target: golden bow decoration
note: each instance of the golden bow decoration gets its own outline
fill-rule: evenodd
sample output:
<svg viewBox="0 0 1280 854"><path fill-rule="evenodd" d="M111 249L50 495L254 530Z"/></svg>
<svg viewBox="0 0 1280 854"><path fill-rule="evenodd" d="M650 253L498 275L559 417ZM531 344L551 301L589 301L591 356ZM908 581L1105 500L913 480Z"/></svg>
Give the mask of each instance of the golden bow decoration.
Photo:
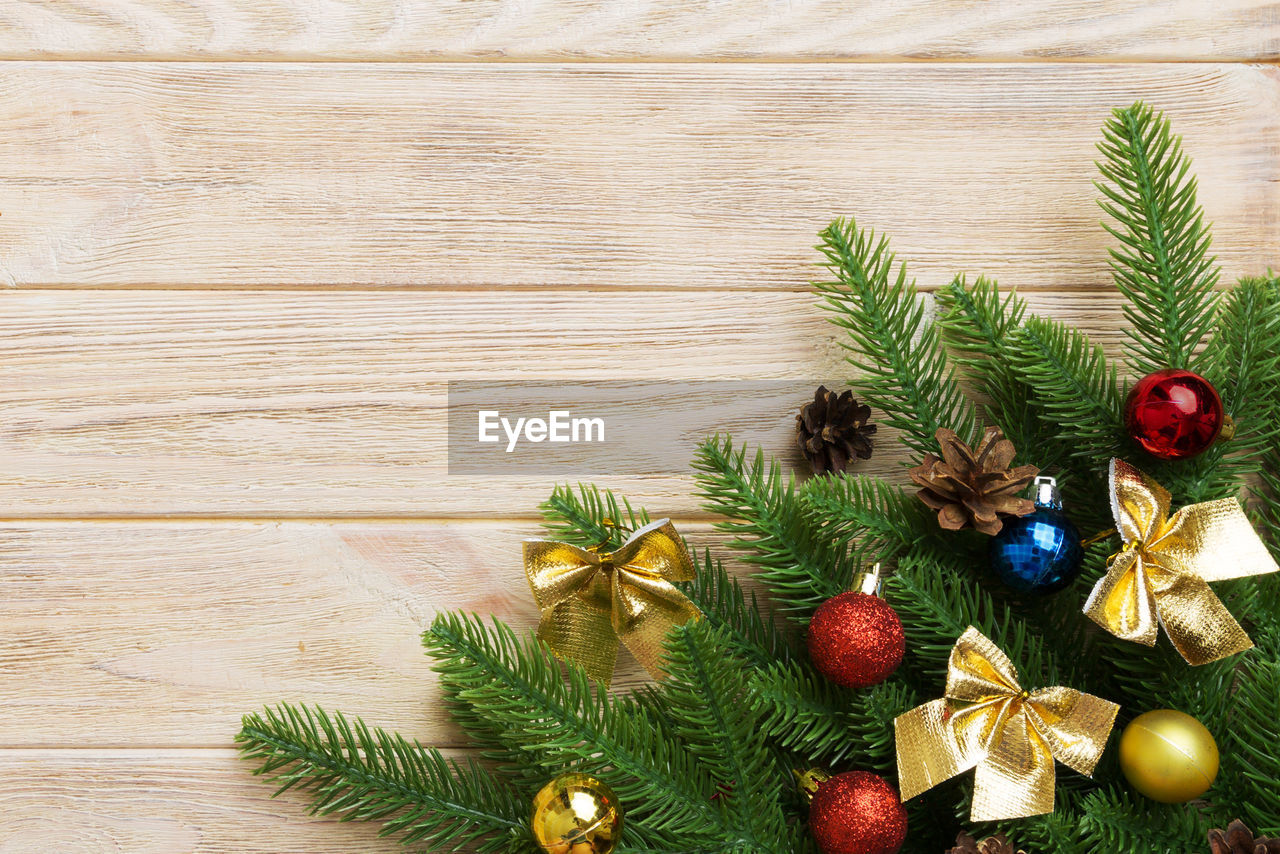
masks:
<svg viewBox="0 0 1280 854"><path fill-rule="evenodd" d="M697 607L671 583L693 579L694 568L686 546L669 520L661 519L635 531L619 549L611 553L548 540L526 540L523 547L525 568L538 607L543 611L537 635L558 657L581 665L592 679L607 686L611 679L621 641L654 678L660 678L664 638L671 628L701 616Z"/></svg>
<svg viewBox="0 0 1280 854"><path fill-rule="evenodd" d="M1071 688L1056 687L1030 692L1022 690L1010 659L972 625L957 641L950 655L945 696L898 716L894 721L899 782L904 801L967 770L976 768L971 821L988 821L1027 817L1054 811L1055 759L1083 774L1091 775L1102 754L1120 706Z"/></svg>
<svg viewBox="0 0 1280 854"><path fill-rule="evenodd" d="M1185 506L1170 517L1171 495L1156 482L1124 461L1113 458L1110 468L1111 507L1125 546L1112 559L1108 574L1094 586L1083 612L1115 636L1154 647L1162 624L1176 649L1191 665L1203 665L1251 648L1252 641L1209 587L1209 582L1276 572L1278 566L1253 528L1236 497Z"/></svg>

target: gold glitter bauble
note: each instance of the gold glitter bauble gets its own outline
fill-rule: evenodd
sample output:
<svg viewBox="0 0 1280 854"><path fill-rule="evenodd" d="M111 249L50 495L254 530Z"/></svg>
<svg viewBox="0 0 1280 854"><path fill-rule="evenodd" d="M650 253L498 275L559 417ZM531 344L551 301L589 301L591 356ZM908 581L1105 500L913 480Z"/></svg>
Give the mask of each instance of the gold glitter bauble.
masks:
<svg viewBox="0 0 1280 854"><path fill-rule="evenodd" d="M558 776L541 789L533 799L531 828L538 845L548 854L608 854L614 850L621 836L623 813L621 806L611 789L598 779L584 774L566 773Z"/></svg>
<svg viewBox="0 0 1280 854"><path fill-rule="evenodd" d="M1212 785L1219 769L1219 752L1211 734L1197 719L1178 711L1165 709L1147 712L1134 719L1124 730L1119 743L1119 760L1122 771L1132 786L1147 798L1166 803L1182 803L1200 796Z"/></svg>

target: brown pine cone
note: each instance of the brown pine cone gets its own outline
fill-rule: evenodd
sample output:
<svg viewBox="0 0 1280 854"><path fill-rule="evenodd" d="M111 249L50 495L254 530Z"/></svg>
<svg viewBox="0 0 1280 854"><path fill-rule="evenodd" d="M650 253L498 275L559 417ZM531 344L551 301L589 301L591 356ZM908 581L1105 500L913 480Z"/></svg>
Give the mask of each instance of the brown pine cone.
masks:
<svg viewBox="0 0 1280 854"><path fill-rule="evenodd" d="M979 842L973 837L963 832L957 836L956 846L948 850L945 854L1027 854L1020 850L1016 851L1005 835L1000 833Z"/></svg>
<svg viewBox="0 0 1280 854"><path fill-rule="evenodd" d="M815 393L813 401L803 406L797 416L797 443L816 474L844 471L853 458L868 459L872 452L872 436L876 431L876 425L867 423L871 407L859 403L848 390L838 395L821 385Z"/></svg>
<svg viewBox="0 0 1280 854"><path fill-rule="evenodd" d="M1009 467L1015 455L1015 449L997 427L989 427L976 450L972 449L951 430L942 427L934 434L941 447L942 459L928 453L921 464L909 471L911 479L922 488L916 494L929 507L938 511L939 524L946 530L959 530L970 526L988 535L996 535L1002 528L1001 516L1024 516L1034 511L1034 502L1019 495L1040 471L1036 466Z"/></svg>
<svg viewBox="0 0 1280 854"><path fill-rule="evenodd" d="M1211 854L1280 854L1280 838L1255 838L1253 834L1243 822L1237 819L1231 822L1225 831L1218 829L1209 830L1208 837Z"/></svg>

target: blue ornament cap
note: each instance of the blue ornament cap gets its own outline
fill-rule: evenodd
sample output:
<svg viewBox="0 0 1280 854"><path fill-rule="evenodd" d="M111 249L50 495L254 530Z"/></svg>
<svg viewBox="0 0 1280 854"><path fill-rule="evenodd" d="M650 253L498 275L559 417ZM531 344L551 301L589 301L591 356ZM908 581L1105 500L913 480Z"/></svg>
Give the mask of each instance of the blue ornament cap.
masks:
<svg viewBox="0 0 1280 854"><path fill-rule="evenodd" d="M1053 477L1038 477L1035 482L1037 493L1036 510L1029 515L1005 521L1000 533L990 540L990 562L995 573L1004 584L1017 591L1046 595L1066 588L1080 574L1084 552L1078 530L1062 511L1062 506Z"/></svg>

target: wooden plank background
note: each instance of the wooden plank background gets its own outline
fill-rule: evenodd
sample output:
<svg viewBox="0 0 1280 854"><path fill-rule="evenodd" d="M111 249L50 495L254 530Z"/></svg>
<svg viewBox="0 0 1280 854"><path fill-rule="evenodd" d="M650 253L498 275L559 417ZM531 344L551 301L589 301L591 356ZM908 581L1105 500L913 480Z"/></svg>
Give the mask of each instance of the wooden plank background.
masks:
<svg viewBox="0 0 1280 854"><path fill-rule="evenodd" d="M880 0L868 3L447 0L11 0L0 12L0 416L0 852L326 852L399 850L369 828L306 818L295 796L273 804L230 749L240 714L277 700L314 700L460 752L464 741L442 716L418 636L439 610L459 608L535 624L518 557L546 478L448 476L444 431L447 381L457 379L771 379L837 384L848 375L837 337L810 294L816 230L843 213L887 231L927 292L965 271L1018 287L1034 310L1079 323L1115 354L1124 338L1095 203L1093 145L1109 109L1142 98L1169 112L1193 157L1226 277L1261 272L1280 258L1280 35L1280 4L1258 0L1127 2ZM698 545L718 542L684 475L656 474L611 482L658 513L673 515ZM730 401L725 424L792 464L790 412ZM901 459L887 434L866 471L899 477ZM620 687L642 677L624 664Z"/></svg>

